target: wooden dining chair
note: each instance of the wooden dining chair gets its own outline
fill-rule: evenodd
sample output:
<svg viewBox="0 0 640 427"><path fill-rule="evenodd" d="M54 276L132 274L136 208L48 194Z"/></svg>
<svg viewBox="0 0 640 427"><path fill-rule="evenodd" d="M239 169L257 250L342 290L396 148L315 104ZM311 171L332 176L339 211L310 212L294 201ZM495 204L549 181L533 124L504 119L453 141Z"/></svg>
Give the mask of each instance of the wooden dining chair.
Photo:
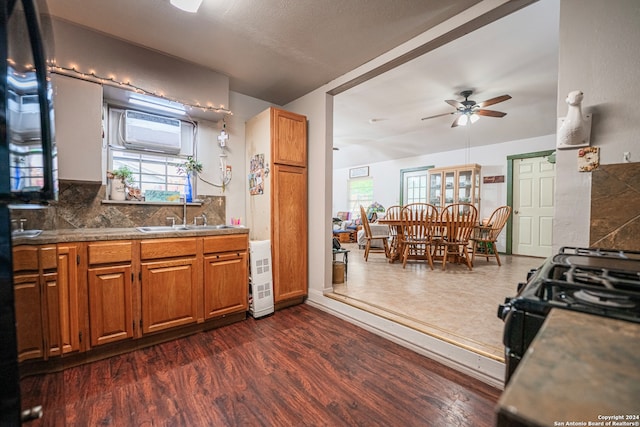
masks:
<svg viewBox="0 0 640 427"><path fill-rule="evenodd" d="M472 249L472 263L474 262L476 254L477 253L481 256L484 256L488 262L490 257L495 257L498 265L501 266L500 258L497 249L496 242L510 215L512 208L509 206L502 206L494 210L489 219L487 226L477 228L473 238ZM481 248L482 252L477 252Z"/></svg>
<svg viewBox="0 0 640 427"><path fill-rule="evenodd" d="M471 204L459 203L446 206L442 211L440 220L442 229L442 238L438 241L442 249L442 269L444 270L449 257L464 261L468 268L472 271L472 261L469 248L471 238L477 222L477 209Z"/></svg>
<svg viewBox="0 0 640 427"><path fill-rule="evenodd" d="M389 258L390 254L389 251L388 242L389 234L387 230L384 234L379 234L373 235L370 226L365 210L361 204L360 208L362 225L365 232L366 243L364 257L366 262L368 260L368 256L370 252L384 252L386 257ZM382 245L382 248L372 246L372 242L377 240L381 241Z"/></svg>
<svg viewBox="0 0 640 427"><path fill-rule="evenodd" d="M437 226L438 218L437 210L435 206L428 204L421 203L407 205L403 207L401 212L402 224L402 235L401 239L403 266L405 268L408 259L425 259L433 271L433 260L432 255L435 231Z"/></svg>
<svg viewBox="0 0 640 427"><path fill-rule="evenodd" d="M397 252L399 239L402 236L398 236L398 227L390 226L389 229L389 251L391 255ZM385 215L385 219L394 220L401 220L401 214L402 206L398 205L394 205L387 208Z"/></svg>

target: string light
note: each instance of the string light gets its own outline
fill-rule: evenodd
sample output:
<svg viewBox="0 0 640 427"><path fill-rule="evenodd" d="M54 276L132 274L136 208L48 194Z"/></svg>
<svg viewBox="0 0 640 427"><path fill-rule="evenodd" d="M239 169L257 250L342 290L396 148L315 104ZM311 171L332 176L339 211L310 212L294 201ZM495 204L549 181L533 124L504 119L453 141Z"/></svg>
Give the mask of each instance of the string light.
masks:
<svg viewBox="0 0 640 427"><path fill-rule="evenodd" d="M95 70L90 69L88 74L78 70L76 65L72 64L70 68L61 66L54 63L49 63L49 70L51 73L73 77L105 85L123 88L141 94L153 96L181 104L191 109L197 109L206 112L222 113L226 115L233 115L233 113L222 105L218 107L213 106L210 102L206 107L199 103L193 104L184 102L177 99L169 98L162 92L154 92L135 85L128 79L121 81L117 79L115 75L111 74L107 77L96 74Z"/></svg>

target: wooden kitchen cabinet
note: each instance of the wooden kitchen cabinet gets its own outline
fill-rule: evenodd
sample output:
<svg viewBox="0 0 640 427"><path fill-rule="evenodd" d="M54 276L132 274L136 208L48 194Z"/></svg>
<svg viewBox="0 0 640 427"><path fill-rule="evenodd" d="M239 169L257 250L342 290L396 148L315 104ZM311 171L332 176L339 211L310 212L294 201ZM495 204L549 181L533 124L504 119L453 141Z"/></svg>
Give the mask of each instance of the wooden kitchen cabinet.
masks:
<svg viewBox="0 0 640 427"><path fill-rule="evenodd" d="M206 320L224 316L235 313L245 313L248 309L248 271L247 264L248 242L247 235L238 235L236 236L217 236L204 238L203 247L204 257L203 261L204 267L203 288L204 294L204 315Z"/></svg>
<svg viewBox="0 0 640 427"><path fill-rule="evenodd" d="M245 130L246 147L250 160L249 169L255 168L255 159L264 154L265 166L269 166L270 172L265 178L264 188L260 195L248 194L248 202L247 224L250 229L250 240L271 240L275 309L304 301L308 291L308 183L307 160L307 121L305 116L274 108L269 108L248 121ZM258 167L257 174L261 173Z"/></svg>
<svg viewBox="0 0 640 427"><path fill-rule="evenodd" d="M18 245L13 248L13 262L18 354L21 365L21 375L58 369L132 350L245 319L248 308L248 233L125 240L83 241L42 245Z"/></svg>
<svg viewBox="0 0 640 427"><path fill-rule="evenodd" d="M273 162L279 164L302 167L307 168L307 124L306 117L298 114L275 108L270 108L270 122Z"/></svg>
<svg viewBox="0 0 640 427"><path fill-rule="evenodd" d="M57 320L59 317L59 282L57 272L57 249L55 245L49 245L38 248L39 256L39 262L40 282L42 287L43 297L42 311L43 323L43 331L45 335L46 357L57 356L62 355L59 324Z"/></svg>
<svg viewBox="0 0 640 427"><path fill-rule="evenodd" d="M57 279L55 283L48 282L47 291L49 334L49 355L61 355L80 351L83 330L80 315L82 311L79 284L79 247L75 244L58 244L56 253Z"/></svg>
<svg viewBox="0 0 640 427"><path fill-rule="evenodd" d="M133 276L132 263L133 243L129 241L117 241L113 242L88 243L88 261L89 267L87 273L90 345L94 347L114 342L130 339L134 337L133 294Z"/></svg>
<svg viewBox="0 0 640 427"><path fill-rule="evenodd" d="M479 212L480 206L480 176L481 166L477 164L470 164L466 165L438 168L433 168L428 170L429 181L428 188L429 193L428 196L429 203L434 205L441 210L446 206L453 203L468 203L474 205Z"/></svg>
<svg viewBox="0 0 640 427"><path fill-rule="evenodd" d="M304 298L307 294L308 259L307 254L307 169L275 164L273 170L273 189L272 248L274 255L273 268L274 300L276 304L287 300Z"/></svg>
<svg viewBox="0 0 640 427"><path fill-rule="evenodd" d="M198 319L198 304L202 288L200 279L199 268L201 264L197 256L197 240L193 238L175 238L167 239L144 240L140 242L141 263L141 311L142 333L147 334L166 330L180 326L196 323Z"/></svg>
<svg viewBox="0 0 640 427"><path fill-rule="evenodd" d="M45 358L45 339L43 319L42 287L39 269L39 246L15 246L12 253L13 265L14 299L16 318L16 326L18 353L18 361L22 362L26 360Z"/></svg>
<svg viewBox="0 0 640 427"><path fill-rule="evenodd" d="M77 273L75 251L72 251L73 260L67 260L70 249L63 250L63 261L59 263L57 245L29 246L14 247L14 282L16 293L16 309L19 353L19 361L60 356L66 353L79 350L79 321L77 313L79 304L77 290Z"/></svg>

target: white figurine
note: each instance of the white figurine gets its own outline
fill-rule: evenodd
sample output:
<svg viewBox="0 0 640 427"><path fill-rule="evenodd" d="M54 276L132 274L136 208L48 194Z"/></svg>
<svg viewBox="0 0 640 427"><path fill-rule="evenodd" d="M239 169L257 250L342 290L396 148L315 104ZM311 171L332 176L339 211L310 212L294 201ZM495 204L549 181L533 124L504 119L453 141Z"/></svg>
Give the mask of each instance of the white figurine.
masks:
<svg viewBox="0 0 640 427"><path fill-rule="evenodd" d="M574 146L588 144L588 136L585 125L585 119L582 114L581 105L584 95L582 91L571 91L565 100L569 107L567 115L558 130L557 137L557 146Z"/></svg>

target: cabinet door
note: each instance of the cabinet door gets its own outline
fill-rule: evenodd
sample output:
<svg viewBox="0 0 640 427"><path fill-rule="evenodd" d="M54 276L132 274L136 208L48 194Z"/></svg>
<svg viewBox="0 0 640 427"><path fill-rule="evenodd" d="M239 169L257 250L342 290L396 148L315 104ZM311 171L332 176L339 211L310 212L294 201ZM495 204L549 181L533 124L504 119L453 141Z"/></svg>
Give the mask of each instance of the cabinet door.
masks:
<svg viewBox="0 0 640 427"><path fill-rule="evenodd" d="M308 261L307 236L308 219L307 210L307 168L274 165L273 190L272 198L273 202L272 223L274 282L274 301L277 303L284 300L307 296Z"/></svg>
<svg viewBox="0 0 640 427"><path fill-rule="evenodd" d="M97 346L134 337L133 335L132 289L132 270L131 265L119 265L114 266L89 268L88 273L89 297L89 320L90 342L91 346Z"/></svg>
<svg viewBox="0 0 640 427"><path fill-rule="evenodd" d="M455 187L456 175L455 171L448 171L444 173L444 206L451 204L455 202Z"/></svg>
<svg viewBox="0 0 640 427"><path fill-rule="evenodd" d="M141 263L142 328L143 335L197 322L197 305L198 301L197 288L197 263L195 258L184 258L186 259L169 260Z"/></svg>
<svg viewBox="0 0 640 427"><path fill-rule="evenodd" d="M442 173L440 172L435 173L430 171L428 174L429 178L429 203L439 208L442 206L443 199L442 194Z"/></svg>
<svg viewBox="0 0 640 427"><path fill-rule="evenodd" d="M271 108L271 135L273 159L274 163L290 165L295 166L306 167L307 163L307 124L306 117L301 115L282 110L275 108Z"/></svg>
<svg viewBox="0 0 640 427"><path fill-rule="evenodd" d="M18 361L45 357L45 350L43 327L41 290L39 270L39 246L24 245L14 247L12 251L13 265L14 302L15 308L18 355Z"/></svg>
<svg viewBox="0 0 640 427"><path fill-rule="evenodd" d="M47 306L46 314L45 318L47 319L47 352L48 356L61 356L62 350L59 317L59 290L57 274L54 273L42 274L42 281L45 291L45 295Z"/></svg>
<svg viewBox="0 0 640 427"><path fill-rule="evenodd" d="M96 148L102 145L102 104L103 90L100 84L55 74L52 77L55 93L56 112L55 117L55 130L57 140L65 143L58 145L58 167L59 179L64 179L84 181L99 181L103 180L101 164L101 150Z"/></svg>
<svg viewBox="0 0 640 427"><path fill-rule="evenodd" d="M18 351L18 362L30 359L43 358L45 354L44 347L44 343L40 280L39 274L35 273L31 274L14 274L14 293L16 320L16 327Z"/></svg>
<svg viewBox="0 0 640 427"><path fill-rule="evenodd" d="M57 291L55 297L57 299L57 316L52 315L51 308L56 303L51 299L55 296L50 296L49 303L50 335L51 333L51 325L56 322L58 326L58 334L61 353L64 354L80 350L80 315L78 277L78 247L74 245L59 245L57 255Z"/></svg>
<svg viewBox="0 0 640 427"><path fill-rule="evenodd" d="M247 256L246 252L205 255L204 260L204 292L205 318L210 319L233 313L239 313L248 311L248 287Z"/></svg>
<svg viewBox="0 0 640 427"><path fill-rule="evenodd" d="M457 203L474 203L473 196L473 187L474 183L473 178L473 171L469 169L470 170L462 170L458 171L457 192Z"/></svg>

